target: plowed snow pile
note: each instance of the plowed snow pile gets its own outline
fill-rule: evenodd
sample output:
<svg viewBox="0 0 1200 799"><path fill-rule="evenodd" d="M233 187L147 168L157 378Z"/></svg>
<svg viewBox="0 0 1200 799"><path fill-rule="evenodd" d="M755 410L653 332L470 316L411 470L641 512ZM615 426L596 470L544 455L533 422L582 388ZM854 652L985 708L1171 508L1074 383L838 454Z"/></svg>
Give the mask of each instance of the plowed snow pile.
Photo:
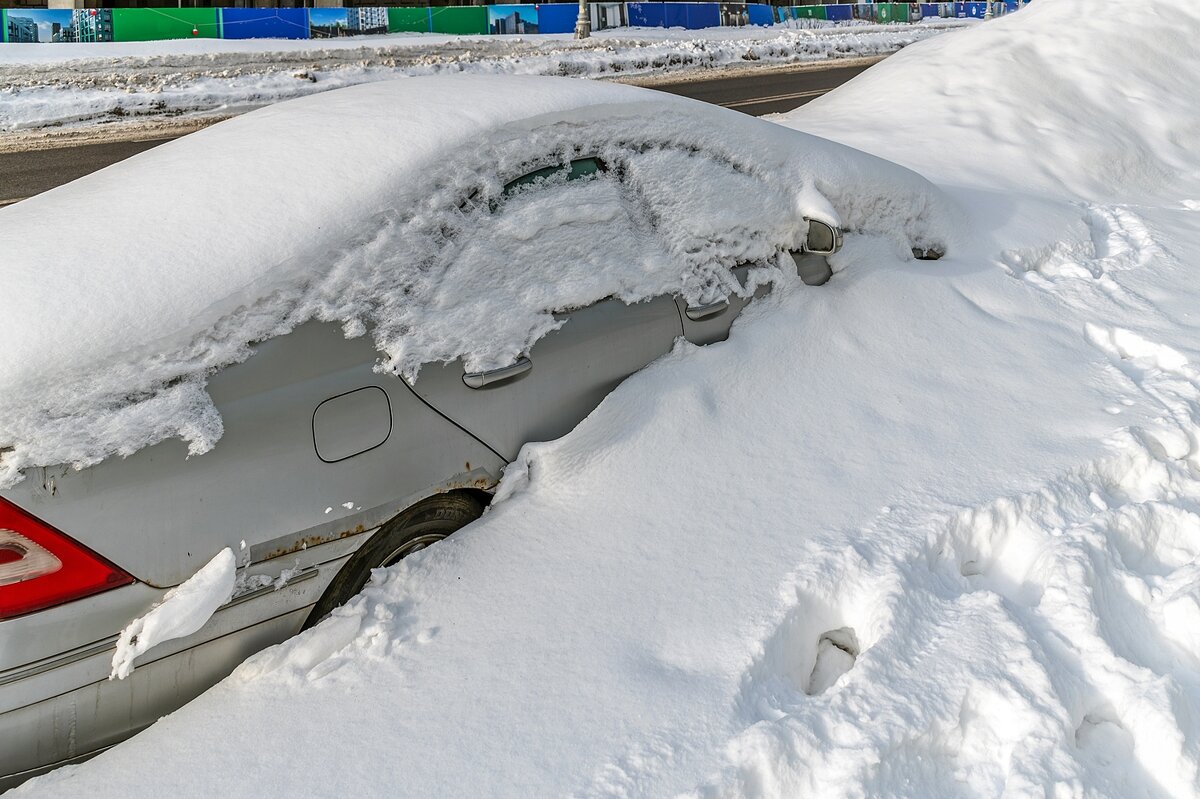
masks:
<svg viewBox="0 0 1200 799"><path fill-rule="evenodd" d="M1200 6L1165 0L1097 4L1083 0L1039 0L1023 11L952 37L916 45L783 122L897 160L933 178L968 210L958 238L940 263L906 261L880 236L852 230L830 283L818 290L791 281L748 309L726 344L683 346L625 383L568 437L526 447L487 516L458 535L381 574L367 591L317 628L255 657L201 699L91 762L28 785L27 795L104 797L213 795L852 797L1196 797L1200 774L1200 185L1195 156L1200 144Z"/></svg>

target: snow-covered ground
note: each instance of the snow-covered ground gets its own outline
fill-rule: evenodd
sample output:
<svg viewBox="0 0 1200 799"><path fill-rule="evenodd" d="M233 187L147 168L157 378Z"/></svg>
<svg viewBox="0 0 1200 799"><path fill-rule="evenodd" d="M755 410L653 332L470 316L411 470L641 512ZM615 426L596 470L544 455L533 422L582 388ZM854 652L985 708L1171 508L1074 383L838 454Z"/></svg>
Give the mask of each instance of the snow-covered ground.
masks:
<svg viewBox="0 0 1200 799"><path fill-rule="evenodd" d="M200 699L105 755L25 785L21 795L109 797L242 795L845 797L906 796L1193 797L1200 782L1200 287L1200 113L1200 8L1166 0L1112 3L1098 16L1088 0L1041 0L1020 13L910 48L779 122L891 158L929 176L963 207L962 230L941 262L906 261L882 238L851 232L826 287L785 284L748 308L728 342L701 348L684 345L626 382L568 437L526 447L484 519L380 575L365 593L319 626L254 658Z"/></svg>
<svg viewBox="0 0 1200 799"><path fill-rule="evenodd" d="M194 40L136 43L102 43L63 45L7 44L0 51L0 132L127 120L131 116L158 118L183 114L228 114L286 99L353 84L406 76L450 73L559 75L593 77L642 75L734 65L816 63L837 58L885 56L911 43L970 24L964 21L932 20L916 24L892 25L813 23L797 26L718 28L702 30L620 29L598 32L589 41L577 41L567 35L462 37L434 34L389 35L322 42L277 40Z"/></svg>

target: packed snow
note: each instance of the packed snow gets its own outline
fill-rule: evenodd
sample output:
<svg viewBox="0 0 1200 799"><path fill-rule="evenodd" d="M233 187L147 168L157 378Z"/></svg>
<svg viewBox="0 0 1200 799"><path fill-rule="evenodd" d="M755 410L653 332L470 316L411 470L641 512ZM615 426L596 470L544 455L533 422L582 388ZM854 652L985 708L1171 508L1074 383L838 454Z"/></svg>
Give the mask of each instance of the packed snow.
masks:
<svg viewBox="0 0 1200 799"><path fill-rule="evenodd" d="M229 547L222 550L190 578L167 592L160 601L144 615L135 619L121 631L113 657L110 679L125 679L135 669L135 658L161 643L190 635L201 629L220 606L229 601L234 591L236 576L236 558Z"/></svg>
<svg viewBox="0 0 1200 799"><path fill-rule="evenodd" d="M1086 0L1039 0L1021 13L911 48L780 122L897 160L932 178L964 211L945 258L933 264L905 259L885 232L851 229L826 287L782 280L744 313L727 342L700 348L685 344L620 386L569 436L525 447L483 520L378 575L368 590L314 629L254 657L207 694L116 749L18 788L20 796L161 796L266 795L829 797L1195 797L1200 780L1200 302L1200 174L1187 155L1200 131L1200 8L1166 0L1106 4L1103 16ZM820 187L840 214L846 198Z"/></svg>
<svg viewBox="0 0 1200 799"><path fill-rule="evenodd" d="M950 207L934 187L911 172L836 144L698 102L626 86L558 78L443 76L367 84L266 108L171 143L0 211L0 272L10 304L0 351L0 487L16 484L23 469L67 463L82 467L178 436L198 455L217 443L224 426L204 387L211 370L247 358L250 344L283 334L311 318L341 322L350 337L370 333L381 353L380 368L416 380L421 364L463 359L473 371L508 365L562 323L552 314L613 296L630 303L672 292L703 303L773 280L781 254L802 246L809 216L888 235L896 252L945 244L955 225ZM505 192L504 185L528 171L582 157L599 157L612 167L589 180L567 181L565 169L536 192ZM753 266L750 286L742 287L731 270Z"/></svg>
<svg viewBox="0 0 1200 799"><path fill-rule="evenodd" d="M405 76L466 73L605 77L696 70L730 65L814 63L837 59L888 55L909 44L967 25L964 21L936 20L906 25L842 24L806 21L807 26L717 28L702 30L618 29L598 32L585 42L564 35L459 37L435 34L394 35L350 38L338 41L221 40L53 45L6 44L0 52L0 132L68 125L95 125L138 117L161 118L186 113L229 113L344 86Z"/></svg>

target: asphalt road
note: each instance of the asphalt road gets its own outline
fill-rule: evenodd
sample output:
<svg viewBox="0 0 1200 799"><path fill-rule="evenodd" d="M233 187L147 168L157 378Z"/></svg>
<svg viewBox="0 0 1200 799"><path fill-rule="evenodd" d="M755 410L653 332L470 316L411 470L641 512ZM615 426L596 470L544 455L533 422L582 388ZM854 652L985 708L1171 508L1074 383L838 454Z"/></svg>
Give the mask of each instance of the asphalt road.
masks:
<svg viewBox="0 0 1200 799"><path fill-rule="evenodd" d="M728 77L654 84L651 88L716 104L756 116L788 111L802 105L844 83L867 69L868 63L827 69L790 72L769 70L746 73Z"/></svg>
<svg viewBox="0 0 1200 799"><path fill-rule="evenodd" d="M655 83L651 88L724 106L753 115L784 112L799 106L849 80L869 67L861 64L827 69L789 72L772 70L699 80ZM43 192L170 140L159 139L134 142L111 142L41 150L0 154L0 206Z"/></svg>
<svg viewBox="0 0 1200 799"><path fill-rule="evenodd" d="M170 140L161 139L135 142L110 142L62 148L9 153L0 153L0 207L66 183Z"/></svg>

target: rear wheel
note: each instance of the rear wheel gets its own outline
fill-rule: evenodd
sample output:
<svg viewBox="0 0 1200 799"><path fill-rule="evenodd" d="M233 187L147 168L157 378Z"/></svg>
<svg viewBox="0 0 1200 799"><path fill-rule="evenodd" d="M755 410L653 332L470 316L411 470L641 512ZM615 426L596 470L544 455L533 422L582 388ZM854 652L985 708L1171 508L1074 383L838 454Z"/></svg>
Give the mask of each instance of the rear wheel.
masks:
<svg viewBox="0 0 1200 799"><path fill-rule="evenodd" d="M373 569L390 566L407 556L443 539L481 516L485 506L475 497L464 493L450 493L431 497L409 508L382 526L343 566L311 611L304 628L311 627L361 591L369 580Z"/></svg>

